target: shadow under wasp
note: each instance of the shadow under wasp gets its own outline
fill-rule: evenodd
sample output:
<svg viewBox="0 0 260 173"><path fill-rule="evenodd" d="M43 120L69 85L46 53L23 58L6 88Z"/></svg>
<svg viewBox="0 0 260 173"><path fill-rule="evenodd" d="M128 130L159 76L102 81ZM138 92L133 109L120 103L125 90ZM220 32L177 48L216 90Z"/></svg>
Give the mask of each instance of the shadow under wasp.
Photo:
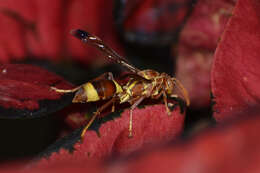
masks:
<svg viewBox="0 0 260 173"><path fill-rule="evenodd" d="M112 73L108 72L92 80L73 89L65 90L52 87L56 92L67 93L76 92L72 102L75 103L83 103L96 101L103 100L108 100L105 104L98 108L91 119L88 123L84 128L81 134L82 139L87 130L96 118L103 110L112 105L112 113L115 109L115 103L121 104L127 102L131 105L130 109L129 132L129 137L132 137L133 115L133 111L145 98L158 99L162 97L164 102L167 113L170 115L170 110L168 106L167 97L176 98L180 98L176 93L177 88L181 93L188 107L190 103L188 93L179 80L165 73L160 73L154 70L149 69L141 70L135 67L126 61L126 59L122 57L104 43L100 38L85 31L79 29L71 31L72 35L81 40L85 43L88 43L93 46L101 50L105 54L107 58L123 66L128 69L131 73L124 75L129 79L127 83L122 85L115 81L113 77Z"/></svg>

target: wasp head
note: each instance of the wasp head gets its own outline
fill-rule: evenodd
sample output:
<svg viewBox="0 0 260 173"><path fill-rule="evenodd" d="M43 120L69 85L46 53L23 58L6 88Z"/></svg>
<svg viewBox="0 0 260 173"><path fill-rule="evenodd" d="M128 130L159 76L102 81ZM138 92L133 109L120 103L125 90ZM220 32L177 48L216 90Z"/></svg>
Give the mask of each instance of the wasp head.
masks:
<svg viewBox="0 0 260 173"><path fill-rule="evenodd" d="M172 95L174 92L175 85L174 81L170 78L166 78L165 88L166 90L168 95Z"/></svg>
<svg viewBox="0 0 260 173"><path fill-rule="evenodd" d="M190 104L190 102L187 90L184 87L180 81L173 77L171 78L172 77L167 77L166 80L166 86L165 86L167 93L169 96L174 98L179 97L180 94L181 96L185 101L188 107Z"/></svg>

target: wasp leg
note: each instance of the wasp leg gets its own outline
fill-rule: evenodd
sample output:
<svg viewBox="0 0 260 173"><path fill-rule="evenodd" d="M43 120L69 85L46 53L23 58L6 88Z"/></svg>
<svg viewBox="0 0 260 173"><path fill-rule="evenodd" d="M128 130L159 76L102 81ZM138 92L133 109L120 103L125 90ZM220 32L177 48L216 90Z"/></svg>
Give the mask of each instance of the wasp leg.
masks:
<svg viewBox="0 0 260 173"><path fill-rule="evenodd" d="M50 87L51 89L57 92L62 93L71 93L75 92L80 89L81 86L79 86L73 89L59 89L55 87Z"/></svg>
<svg viewBox="0 0 260 173"><path fill-rule="evenodd" d="M166 91L161 90L163 91L160 91L160 93L154 97L152 98L155 99L159 99L163 94L163 98L166 110L168 115L171 115L171 112L168 106L167 100L167 96L165 92Z"/></svg>
<svg viewBox="0 0 260 173"><path fill-rule="evenodd" d="M162 90L159 94L151 98L157 100L158 99L163 95L163 91Z"/></svg>
<svg viewBox="0 0 260 173"><path fill-rule="evenodd" d="M164 90L162 93L163 94L163 98L166 110L168 115L170 116L171 114L171 112L168 106L167 100L167 96Z"/></svg>
<svg viewBox="0 0 260 173"><path fill-rule="evenodd" d="M163 94L163 98L166 110L168 115L170 115L171 111L169 109L167 101L167 96L165 92L166 91L161 90L163 91L159 91L161 92L157 95L151 98L155 99L159 99Z"/></svg>
<svg viewBox="0 0 260 173"><path fill-rule="evenodd" d="M134 102L130 109L130 113L129 126L129 138L132 137L132 133L133 119L133 110L142 102L145 97L141 97L135 102Z"/></svg>
<svg viewBox="0 0 260 173"><path fill-rule="evenodd" d="M93 123L97 116L98 115L100 114L100 111L97 110L94 115L93 115L91 119L88 123L84 128L81 133L81 138L82 140L87 130L91 125Z"/></svg>
<svg viewBox="0 0 260 173"><path fill-rule="evenodd" d="M115 102L113 102L111 112L114 112L115 110Z"/></svg>
<svg viewBox="0 0 260 173"><path fill-rule="evenodd" d="M115 100L115 97L113 97L113 98L99 108L97 110L94 114L91 119L88 123L84 128L81 133L81 138L82 140L87 130L91 125L99 114L105 109L112 104L114 104Z"/></svg>

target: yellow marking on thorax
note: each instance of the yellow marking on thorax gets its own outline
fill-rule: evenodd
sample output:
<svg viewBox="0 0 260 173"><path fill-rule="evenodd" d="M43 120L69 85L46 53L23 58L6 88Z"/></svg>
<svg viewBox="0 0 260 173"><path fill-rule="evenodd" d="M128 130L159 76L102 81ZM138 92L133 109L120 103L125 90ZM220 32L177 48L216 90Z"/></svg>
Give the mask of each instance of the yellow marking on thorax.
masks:
<svg viewBox="0 0 260 173"><path fill-rule="evenodd" d="M121 86L115 81L113 79L113 81L116 86L116 93L121 93L123 90Z"/></svg>
<svg viewBox="0 0 260 173"><path fill-rule="evenodd" d="M101 99L100 98L98 94L96 88L95 90L94 86L89 82L83 86L85 92L87 97L87 102L97 101Z"/></svg>
<svg viewBox="0 0 260 173"><path fill-rule="evenodd" d="M137 81L132 82L131 80L130 83L129 81L125 87L124 86L125 92L124 91L123 95L120 96L120 104L126 102L130 99L132 95L132 91L131 91L134 86L136 85Z"/></svg>
<svg viewBox="0 0 260 173"><path fill-rule="evenodd" d="M150 76L145 73L143 75L144 78L149 80L150 78Z"/></svg>
<svg viewBox="0 0 260 173"><path fill-rule="evenodd" d="M148 84L144 83L143 85L144 89L143 90L142 95L146 95L148 92L148 90L147 89L150 84Z"/></svg>
<svg viewBox="0 0 260 173"><path fill-rule="evenodd" d="M132 96L132 91L131 91L136 84L138 82L136 81L132 82L126 89L127 93L131 96Z"/></svg>

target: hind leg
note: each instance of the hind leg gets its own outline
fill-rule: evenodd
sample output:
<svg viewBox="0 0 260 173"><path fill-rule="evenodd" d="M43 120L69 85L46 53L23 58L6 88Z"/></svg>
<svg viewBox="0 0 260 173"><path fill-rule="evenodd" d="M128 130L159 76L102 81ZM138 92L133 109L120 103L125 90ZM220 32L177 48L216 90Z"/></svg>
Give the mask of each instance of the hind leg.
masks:
<svg viewBox="0 0 260 173"><path fill-rule="evenodd" d="M71 93L75 92L80 89L81 86L78 86L78 87L71 89L59 89L55 87L50 87L51 89L59 93Z"/></svg>
<svg viewBox="0 0 260 173"><path fill-rule="evenodd" d="M98 115L105 109L116 101L116 99L114 96L113 98L99 108L97 110L94 114L91 119L88 123L84 128L81 133L81 138L82 140L87 130L92 124Z"/></svg>
<svg viewBox="0 0 260 173"><path fill-rule="evenodd" d="M130 109L129 125L129 137L130 137L134 136L132 134L133 118L133 110L142 102L145 97L141 97L133 103Z"/></svg>

